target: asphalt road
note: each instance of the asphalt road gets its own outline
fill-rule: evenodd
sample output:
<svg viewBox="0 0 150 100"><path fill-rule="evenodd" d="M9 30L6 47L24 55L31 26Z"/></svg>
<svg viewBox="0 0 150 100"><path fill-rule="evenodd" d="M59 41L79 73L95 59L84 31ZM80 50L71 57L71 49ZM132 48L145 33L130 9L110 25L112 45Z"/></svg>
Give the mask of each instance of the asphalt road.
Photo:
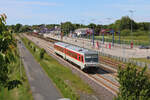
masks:
<svg viewBox="0 0 150 100"><path fill-rule="evenodd" d="M40 64L37 63L32 55L27 49L22 42L20 43L18 43L19 50L21 54L23 63L25 68L28 79L30 86L34 99L35 100L57 100L61 98L62 97L60 93L49 78L41 67Z"/></svg>

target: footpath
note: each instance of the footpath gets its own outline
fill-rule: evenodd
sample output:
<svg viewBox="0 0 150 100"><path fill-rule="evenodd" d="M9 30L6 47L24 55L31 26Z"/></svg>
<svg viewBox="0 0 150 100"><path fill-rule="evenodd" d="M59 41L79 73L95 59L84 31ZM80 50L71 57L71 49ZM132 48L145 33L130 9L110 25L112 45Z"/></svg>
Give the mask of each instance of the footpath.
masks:
<svg viewBox="0 0 150 100"><path fill-rule="evenodd" d="M38 62L37 63L32 55L27 49L22 42L17 44L19 45L18 46L22 59L26 72L30 86L34 99L35 100L57 100L63 97L61 95L60 93L54 85L53 83L46 74Z"/></svg>

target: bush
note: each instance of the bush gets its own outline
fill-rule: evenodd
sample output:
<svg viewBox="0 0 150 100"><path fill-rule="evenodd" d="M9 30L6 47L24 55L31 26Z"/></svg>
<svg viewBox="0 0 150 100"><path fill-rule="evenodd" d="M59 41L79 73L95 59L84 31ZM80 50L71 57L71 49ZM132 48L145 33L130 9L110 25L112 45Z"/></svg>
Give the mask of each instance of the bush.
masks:
<svg viewBox="0 0 150 100"><path fill-rule="evenodd" d="M40 52L40 59L43 59L44 57L44 55L46 51L42 48Z"/></svg>
<svg viewBox="0 0 150 100"><path fill-rule="evenodd" d="M125 30L121 31L121 36L129 36L131 31L128 29L123 29Z"/></svg>
<svg viewBox="0 0 150 100"><path fill-rule="evenodd" d="M150 82L148 78L149 77L144 74L146 70L146 67L144 67L141 71L137 70L136 66L130 64L126 66L125 69L121 69L121 67L119 67L118 74L118 82L120 83L120 87L119 89L120 91L117 98L115 99L118 100L149 100L150 98Z"/></svg>
<svg viewBox="0 0 150 100"><path fill-rule="evenodd" d="M28 43L29 47L31 43L30 44L30 40Z"/></svg>
<svg viewBox="0 0 150 100"><path fill-rule="evenodd" d="M147 35L148 37L148 32L139 30L135 32L134 31L132 35L135 36L143 36Z"/></svg>
<svg viewBox="0 0 150 100"><path fill-rule="evenodd" d="M36 47L34 45L33 50L35 53L36 51Z"/></svg>

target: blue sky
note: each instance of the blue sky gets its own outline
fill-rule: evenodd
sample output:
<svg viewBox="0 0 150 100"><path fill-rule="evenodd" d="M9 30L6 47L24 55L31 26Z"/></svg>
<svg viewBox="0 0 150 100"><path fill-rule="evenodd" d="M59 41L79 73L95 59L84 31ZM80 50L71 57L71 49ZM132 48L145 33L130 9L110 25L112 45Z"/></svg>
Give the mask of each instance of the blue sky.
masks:
<svg viewBox="0 0 150 100"><path fill-rule="evenodd" d="M31 25L36 24L50 24L63 22L68 21L70 21L74 23L80 23L87 24L92 22L98 24L107 24L112 23L116 20L121 18L123 16L131 16L131 14L128 10L134 10L134 12L132 18L138 22L141 22L146 21L150 22L150 0L0 0L0 13L6 13L7 17L8 17L7 22L7 24L17 24L15 23L27 24Z"/></svg>

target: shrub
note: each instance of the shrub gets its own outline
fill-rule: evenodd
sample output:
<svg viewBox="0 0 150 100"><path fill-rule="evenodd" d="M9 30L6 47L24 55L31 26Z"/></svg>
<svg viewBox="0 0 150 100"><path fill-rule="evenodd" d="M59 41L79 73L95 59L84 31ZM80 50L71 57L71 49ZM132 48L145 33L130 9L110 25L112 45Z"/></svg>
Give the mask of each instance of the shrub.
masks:
<svg viewBox="0 0 150 100"><path fill-rule="evenodd" d="M44 57L44 55L46 51L42 48L40 52L40 59L43 59Z"/></svg>
<svg viewBox="0 0 150 100"><path fill-rule="evenodd" d="M131 31L128 29L123 29L125 30L121 31L121 36L129 36Z"/></svg>
<svg viewBox="0 0 150 100"><path fill-rule="evenodd" d="M34 45L33 50L35 53L36 51L36 47Z"/></svg>
<svg viewBox="0 0 150 100"><path fill-rule="evenodd" d="M30 40L28 43L29 47L31 43L30 44Z"/></svg>
<svg viewBox="0 0 150 100"><path fill-rule="evenodd" d="M146 70L146 67L144 67L141 71L137 70L136 66L130 64L128 65L127 65L125 69L121 69L121 67L119 67L118 74L118 82L120 83L120 87L119 89L120 91L117 98L115 99L118 100L149 100L150 98L150 82L148 78L149 77L144 74Z"/></svg>

